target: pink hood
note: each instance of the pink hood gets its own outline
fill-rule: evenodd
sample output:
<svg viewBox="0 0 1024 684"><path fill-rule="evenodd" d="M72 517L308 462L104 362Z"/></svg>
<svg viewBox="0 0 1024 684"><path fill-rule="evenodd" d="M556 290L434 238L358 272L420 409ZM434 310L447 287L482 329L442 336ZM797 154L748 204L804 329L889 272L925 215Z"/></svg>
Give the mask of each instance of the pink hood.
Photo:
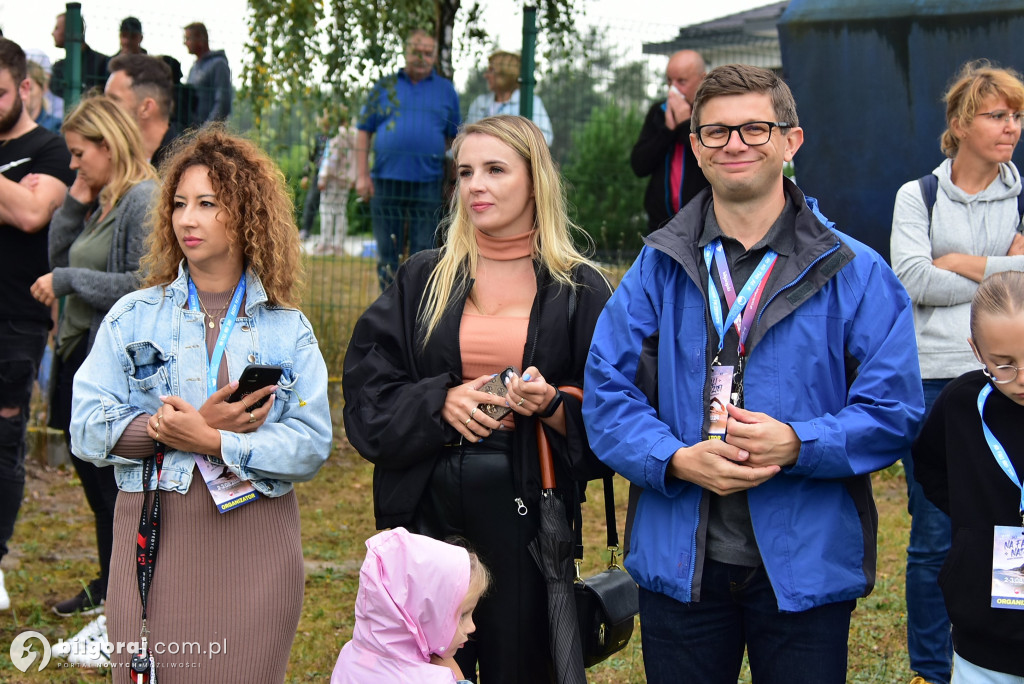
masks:
<svg viewBox="0 0 1024 684"><path fill-rule="evenodd" d="M456 681L451 669L429 664L431 654L445 655L457 628L459 608L468 591L470 575L469 555L465 549L409 532L401 527L377 534L366 541L367 555L360 572L360 582L355 605L356 621L352 639L342 648L331 679L331 684L364 684L414 682L451 684Z"/></svg>

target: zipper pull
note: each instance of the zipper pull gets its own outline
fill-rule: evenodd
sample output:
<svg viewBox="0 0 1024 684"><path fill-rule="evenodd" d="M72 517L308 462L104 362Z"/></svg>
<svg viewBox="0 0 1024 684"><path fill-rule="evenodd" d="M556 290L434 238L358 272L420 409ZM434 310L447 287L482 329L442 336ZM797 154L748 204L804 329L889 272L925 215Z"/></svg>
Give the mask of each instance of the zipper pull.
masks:
<svg viewBox="0 0 1024 684"><path fill-rule="evenodd" d="M517 513L521 516L527 516L528 510L523 501L521 497L516 497L514 500L517 505Z"/></svg>

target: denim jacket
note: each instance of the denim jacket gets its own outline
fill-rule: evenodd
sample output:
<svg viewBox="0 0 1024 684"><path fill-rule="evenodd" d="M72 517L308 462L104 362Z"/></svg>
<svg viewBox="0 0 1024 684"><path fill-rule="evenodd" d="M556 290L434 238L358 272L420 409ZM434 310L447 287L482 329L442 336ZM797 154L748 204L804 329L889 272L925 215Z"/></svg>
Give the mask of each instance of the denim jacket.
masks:
<svg viewBox="0 0 1024 684"><path fill-rule="evenodd" d="M160 395L177 395L198 409L207 399L207 353L203 312L187 310L188 274L183 261L177 280L168 285L144 289L122 297L104 318L93 347L74 379L71 436L74 455L98 465L114 465L117 485L123 491L142 491L142 460L122 458L110 452L130 422L141 414L154 414L161 405ZM293 482L311 480L328 456L333 434L327 394L327 369L309 320L298 310L268 305L265 291L254 271L246 270L246 308L239 315L224 351L230 380L236 380L249 363L282 365L283 372L272 408L265 423L254 432L242 434L221 430L223 463L240 478L251 482L262 495L274 497L290 492ZM193 477L194 454L170 449L165 456L160 488L185 494Z"/></svg>

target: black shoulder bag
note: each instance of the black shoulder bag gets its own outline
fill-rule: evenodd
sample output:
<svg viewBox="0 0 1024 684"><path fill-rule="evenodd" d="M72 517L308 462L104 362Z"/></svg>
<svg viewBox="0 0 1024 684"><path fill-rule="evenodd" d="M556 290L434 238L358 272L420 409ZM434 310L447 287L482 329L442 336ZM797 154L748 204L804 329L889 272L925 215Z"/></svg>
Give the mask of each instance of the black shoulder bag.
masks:
<svg viewBox="0 0 1024 684"><path fill-rule="evenodd" d="M582 518L580 507L576 506L575 518L577 559L576 564L575 599L585 667L589 667L603 661L626 646L634 630L634 619L639 611L639 600L638 587L629 574L620 567L616 560L619 549L616 521L613 478L609 476L603 479L607 533L607 548L610 554L608 568L584 580L580 575L580 563L582 559Z"/></svg>

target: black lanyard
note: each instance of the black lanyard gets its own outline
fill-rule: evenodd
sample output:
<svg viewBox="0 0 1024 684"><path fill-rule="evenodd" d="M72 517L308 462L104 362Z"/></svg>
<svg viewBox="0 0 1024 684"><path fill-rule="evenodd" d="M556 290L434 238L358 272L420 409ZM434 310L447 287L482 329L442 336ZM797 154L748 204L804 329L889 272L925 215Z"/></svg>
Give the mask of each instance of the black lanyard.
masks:
<svg viewBox="0 0 1024 684"><path fill-rule="evenodd" d="M146 632L147 605L149 593L152 583L159 543L160 523L160 494L159 483L166 447L163 443L156 441L154 448L154 456L144 461L142 479L143 499L137 541L138 550L136 559L137 580L142 610L141 614L143 632ZM157 483L154 489L152 507L147 506L147 493L149 483L155 464Z"/></svg>

